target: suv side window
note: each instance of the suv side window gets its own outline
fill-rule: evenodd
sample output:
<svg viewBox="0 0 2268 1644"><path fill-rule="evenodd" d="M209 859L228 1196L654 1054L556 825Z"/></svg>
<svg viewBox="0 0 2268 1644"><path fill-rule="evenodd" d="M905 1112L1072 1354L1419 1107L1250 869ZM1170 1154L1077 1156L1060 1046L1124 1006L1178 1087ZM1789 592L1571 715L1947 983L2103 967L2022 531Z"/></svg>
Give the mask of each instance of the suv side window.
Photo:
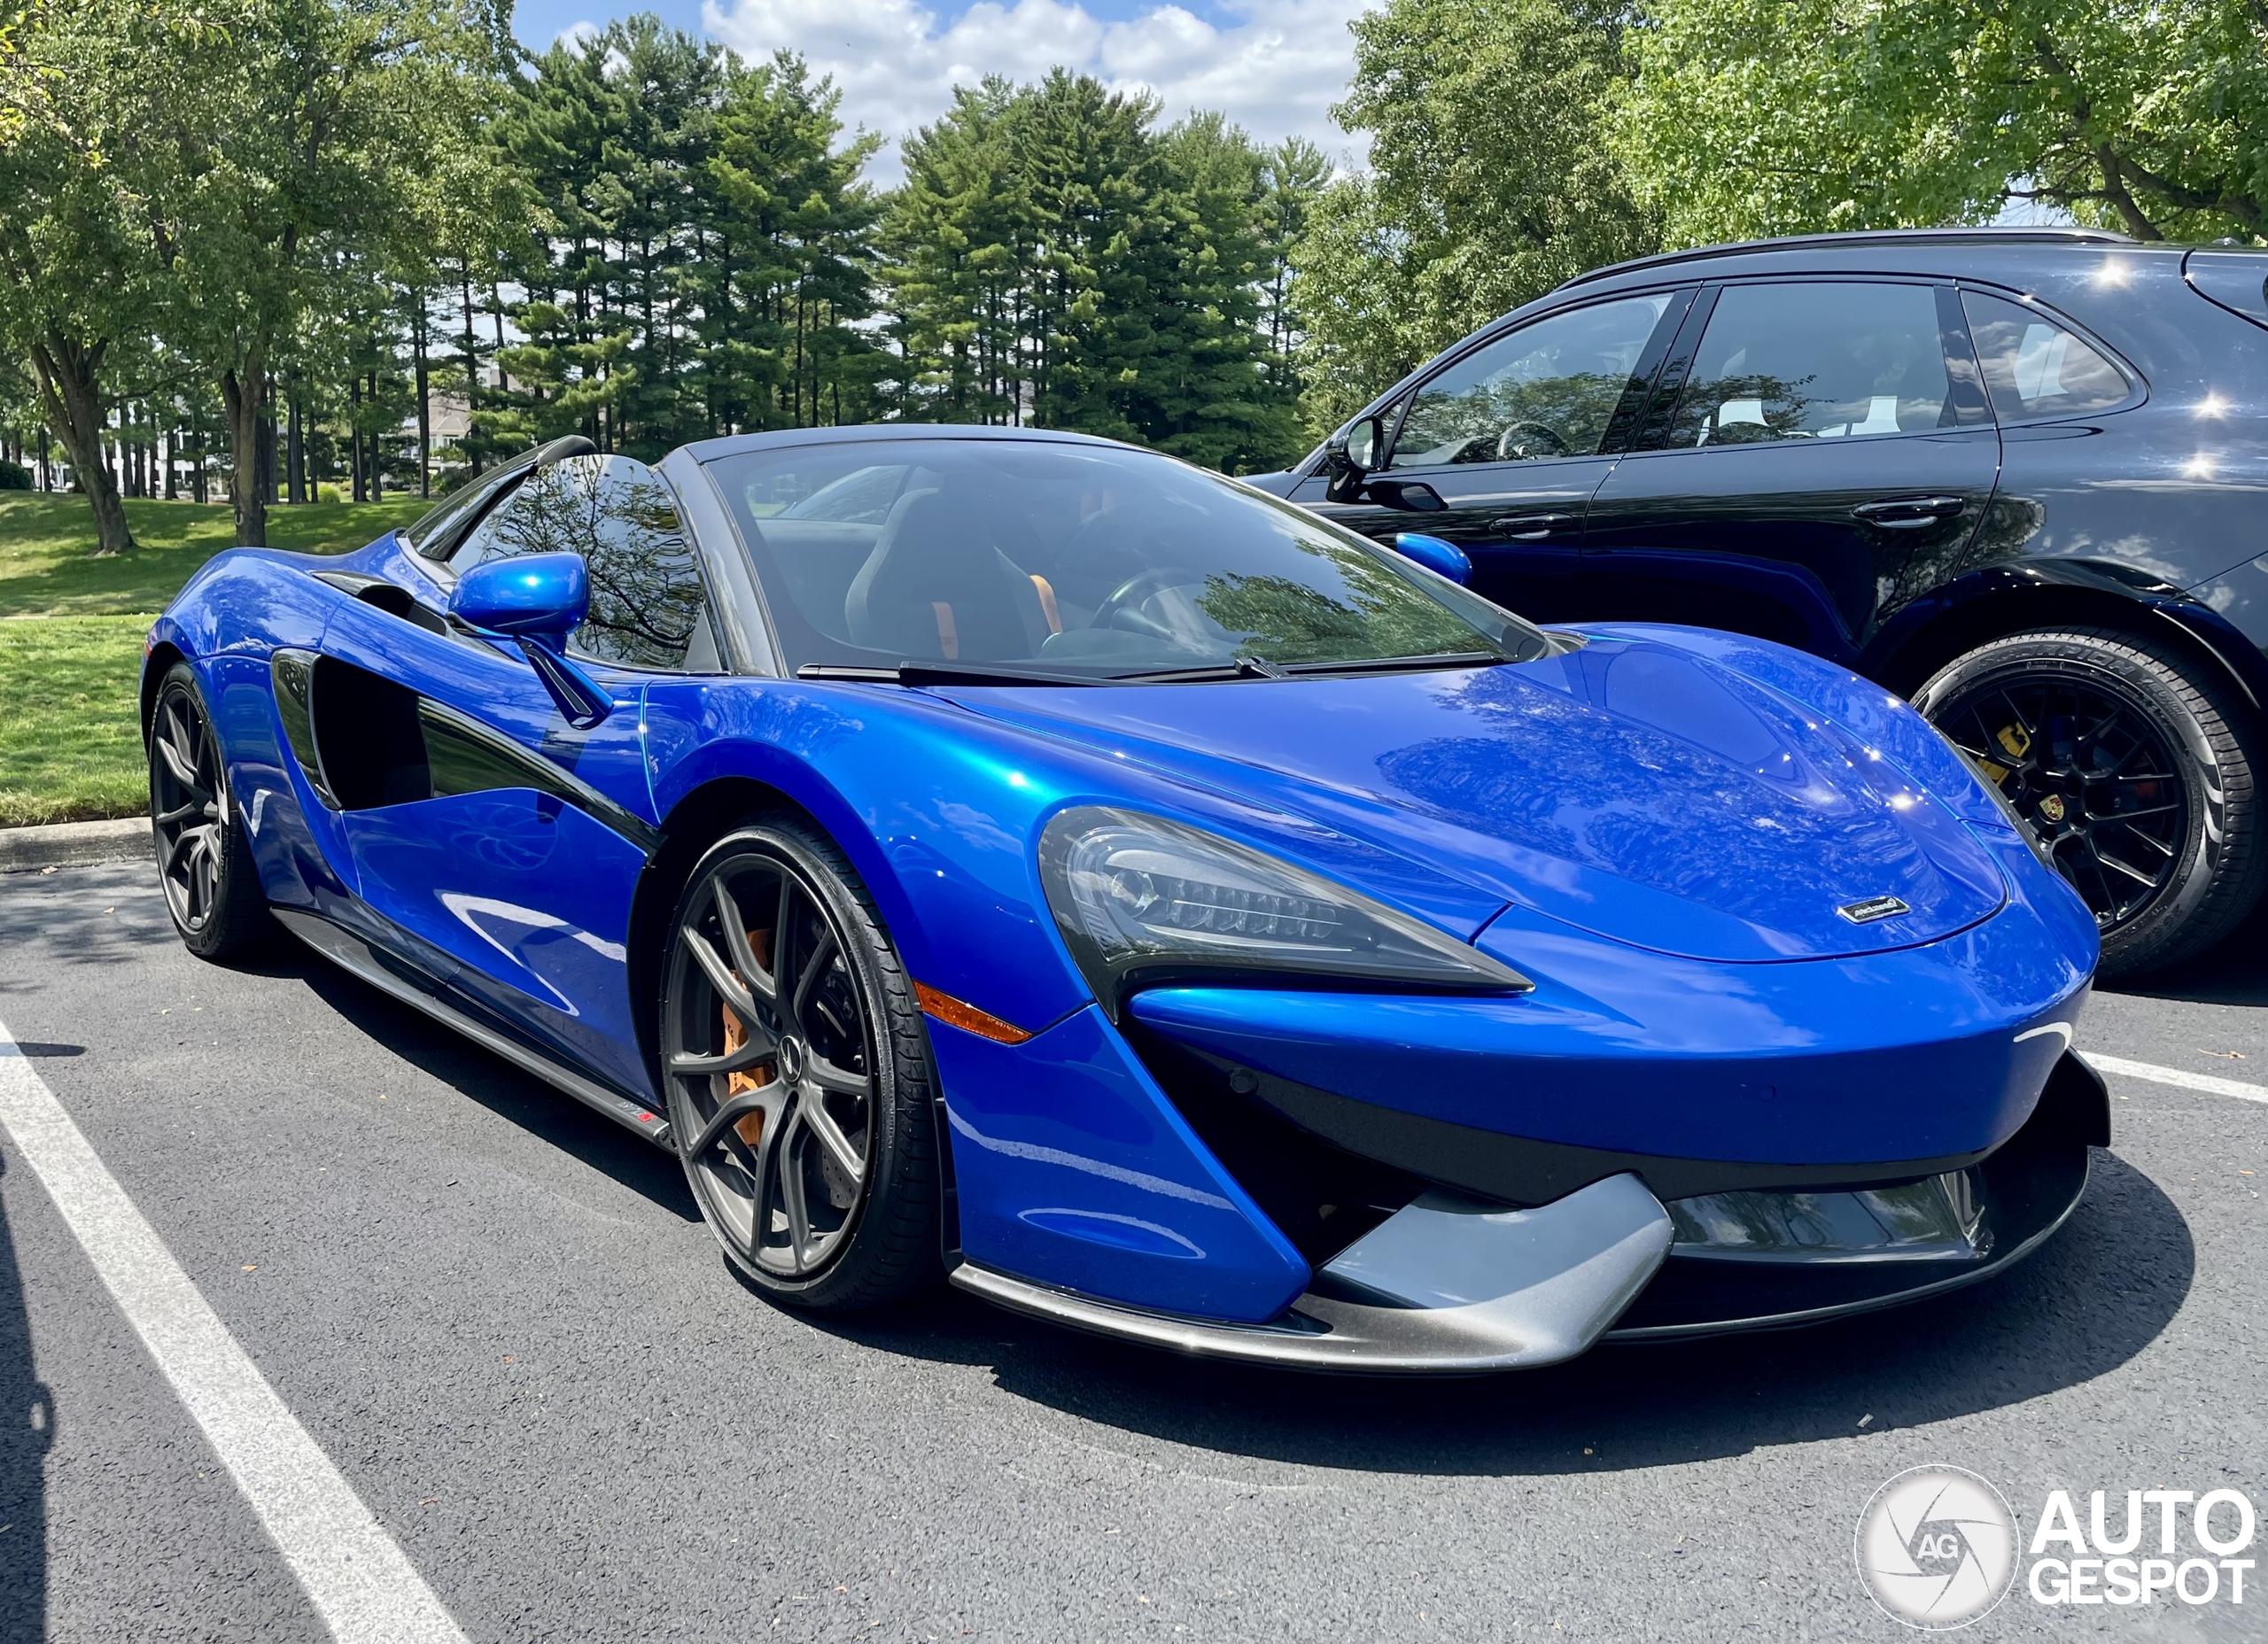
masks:
<svg viewBox="0 0 2268 1644"><path fill-rule="evenodd" d="M2124 375L2101 353L2042 310L1982 292L1963 290L1962 303L1995 414L2002 423L2078 415L2106 409L2126 400L2132 390Z"/></svg>
<svg viewBox="0 0 2268 1644"><path fill-rule="evenodd" d="M695 552L667 487L649 466L621 455L586 454L566 458L535 471L484 519L450 555L449 563L458 575L487 560L562 550L581 554L588 570L591 597L587 617L570 639L570 651L598 663L662 671L722 671L705 590Z"/></svg>
<svg viewBox="0 0 2268 1644"><path fill-rule="evenodd" d="M1672 299L1666 292L1604 302L1541 319L1460 359L1418 388L1394 442L1389 469L1537 460L1598 453L1653 332Z"/></svg>
<svg viewBox="0 0 2268 1644"><path fill-rule="evenodd" d="M1702 337L1667 441L1671 447L1761 443L1932 430L1956 426L1960 420L1946 361L1935 290L1925 284L1819 281L1727 286L1720 291Z"/></svg>

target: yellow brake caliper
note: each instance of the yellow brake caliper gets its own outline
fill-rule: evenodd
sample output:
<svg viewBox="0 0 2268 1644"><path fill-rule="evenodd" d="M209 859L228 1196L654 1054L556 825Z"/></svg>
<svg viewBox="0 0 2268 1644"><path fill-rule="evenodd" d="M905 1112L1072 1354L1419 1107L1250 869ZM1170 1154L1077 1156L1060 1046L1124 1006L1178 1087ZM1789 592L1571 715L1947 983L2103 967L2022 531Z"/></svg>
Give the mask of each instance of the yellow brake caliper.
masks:
<svg viewBox="0 0 2268 1644"><path fill-rule="evenodd" d="M2031 744L2031 737L2022 725L2012 723L2002 727L1996 734L1995 741L2012 759L2020 760L2025 756ZM2011 768L1984 759L1980 763L1991 779L1997 785L2004 781Z"/></svg>

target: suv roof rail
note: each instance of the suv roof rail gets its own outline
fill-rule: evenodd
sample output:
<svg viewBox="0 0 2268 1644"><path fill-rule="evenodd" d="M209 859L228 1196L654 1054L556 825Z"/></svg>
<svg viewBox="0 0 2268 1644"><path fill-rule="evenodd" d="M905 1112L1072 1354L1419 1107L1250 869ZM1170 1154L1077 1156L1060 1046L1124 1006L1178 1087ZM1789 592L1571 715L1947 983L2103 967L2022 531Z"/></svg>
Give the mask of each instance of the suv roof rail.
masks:
<svg viewBox="0 0 2268 1644"><path fill-rule="evenodd" d="M1565 290L1628 271L1704 259L1739 255L1760 251L1858 244L1871 243L1969 244L2021 243L2085 244L2136 244L2130 237L2108 230L2083 228L1975 227L1953 229L1912 229L1848 231L1785 237L1715 244L1622 261L1576 275L1556 289Z"/></svg>

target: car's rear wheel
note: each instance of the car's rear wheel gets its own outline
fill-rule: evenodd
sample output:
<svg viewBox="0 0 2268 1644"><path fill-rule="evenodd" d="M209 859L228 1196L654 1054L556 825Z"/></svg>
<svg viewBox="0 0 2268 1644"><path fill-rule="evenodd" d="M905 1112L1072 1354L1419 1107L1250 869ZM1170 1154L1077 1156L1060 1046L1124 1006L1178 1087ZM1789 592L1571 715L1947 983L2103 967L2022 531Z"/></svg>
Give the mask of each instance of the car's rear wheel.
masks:
<svg viewBox="0 0 2268 1644"><path fill-rule="evenodd" d="M2116 630L2077 629L2022 632L1994 640L1956 659L1926 683L1914 700L1924 714L1984 767L2036 832L2097 919L2105 975L2134 974L2187 959L2228 933L2258 901L2267 865L2252 760L2238 728L2248 722L2226 689L2179 658Z"/></svg>
<svg viewBox="0 0 2268 1644"><path fill-rule="evenodd" d="M242 955L264 945L275 933L241 818L230 799L221 749L191 667L179 663L163 679L152 712L148 741L149 781L154 847L169 912L183 942L199 957L217 960Z"/></svg>
<svg viewBox="0 0 2268 1644"><path fill-rule="evenodd" d="M835 846L798 818L778 817L737 831L711 849L695 870L672 920L664 988L661 1048L673 1133L701 1210L733 1265L765 1292L801 1306L849 1309L897 1299L928 1281L938 1265L938 1158L927 1042L911 984L865 888Z"/></svg>

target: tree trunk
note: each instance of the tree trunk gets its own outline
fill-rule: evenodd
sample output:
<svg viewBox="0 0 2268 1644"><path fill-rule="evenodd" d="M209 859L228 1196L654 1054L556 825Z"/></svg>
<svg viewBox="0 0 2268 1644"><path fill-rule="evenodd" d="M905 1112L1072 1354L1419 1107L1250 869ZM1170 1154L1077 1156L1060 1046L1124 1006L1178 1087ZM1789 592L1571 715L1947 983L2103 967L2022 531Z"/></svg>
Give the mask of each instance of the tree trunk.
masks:
<svg viewBox="0 0 2268 1644"><path fill-rule="evenodd" d="M426 349L428 322L424 291L416 291L415 300L414 355L416 395L419 460L419 489L421 498L430 498L431 446L430 376Z"/></svg>
<svg viewBox="0 0 2268 1644"><path fill-rule="evenodd" d="M304 504L311 500L307 482L301 398L296 386L289 396L286 461L288 501L295 505Z"/></svg>
<svg viewBox="0 0 2268 1644"><path fill-rule="evenodd" d="M136 547L116 488L104 458L105 422L97 374L106 345L97 344L91 349L51 333L31 351L43 415L59 435L74 470L74 482L89 499L96 523L97 556L118 554Z"/></svg>
<svg viewBox="0 0 2268 1644"><path fill-rule="evenodd" d="M258 445L256 454L258 485L264 506L274 504L277 499L277 430L275 415L273 383L262 396L262 412L260 419Z"/></svg>
<svg viewBox="0 0 2268 1644"><path fill-rule="evenodd" d="M373 430L370 437L369 459L370 500L374 502L383 500L383 447L384 429ZM375 369L370 375L370 399L374 406L378 405L380 395L379 374Z"/></svg>
<svg viewBox="0 0 2268 1644"><path fill-rule="evenodd" d="M351 500L359 505L366 500L365 472L360 414L361 399L361 379L358 375L350 384Z"/></svg>
<svg viewBox="0 0 2268 1644"><path fill-rule="evenodd" d="M475 415L480 403L481 384L479 378L469 260L461 263L461 291L463 330L461 337L467 384L467 427L463 443L468 454L470 477L477 478L481 475L480 449Z"/></svg>
<svg viewBox="0 0 2268 1644"><path fill-rule="evenodd" d="M266 547L268 497L261 485L260 454L267 381L263 344L256 344L247 351L242 366L226 370L221 379L232 462L230 491L238 546Z"/></svg>

